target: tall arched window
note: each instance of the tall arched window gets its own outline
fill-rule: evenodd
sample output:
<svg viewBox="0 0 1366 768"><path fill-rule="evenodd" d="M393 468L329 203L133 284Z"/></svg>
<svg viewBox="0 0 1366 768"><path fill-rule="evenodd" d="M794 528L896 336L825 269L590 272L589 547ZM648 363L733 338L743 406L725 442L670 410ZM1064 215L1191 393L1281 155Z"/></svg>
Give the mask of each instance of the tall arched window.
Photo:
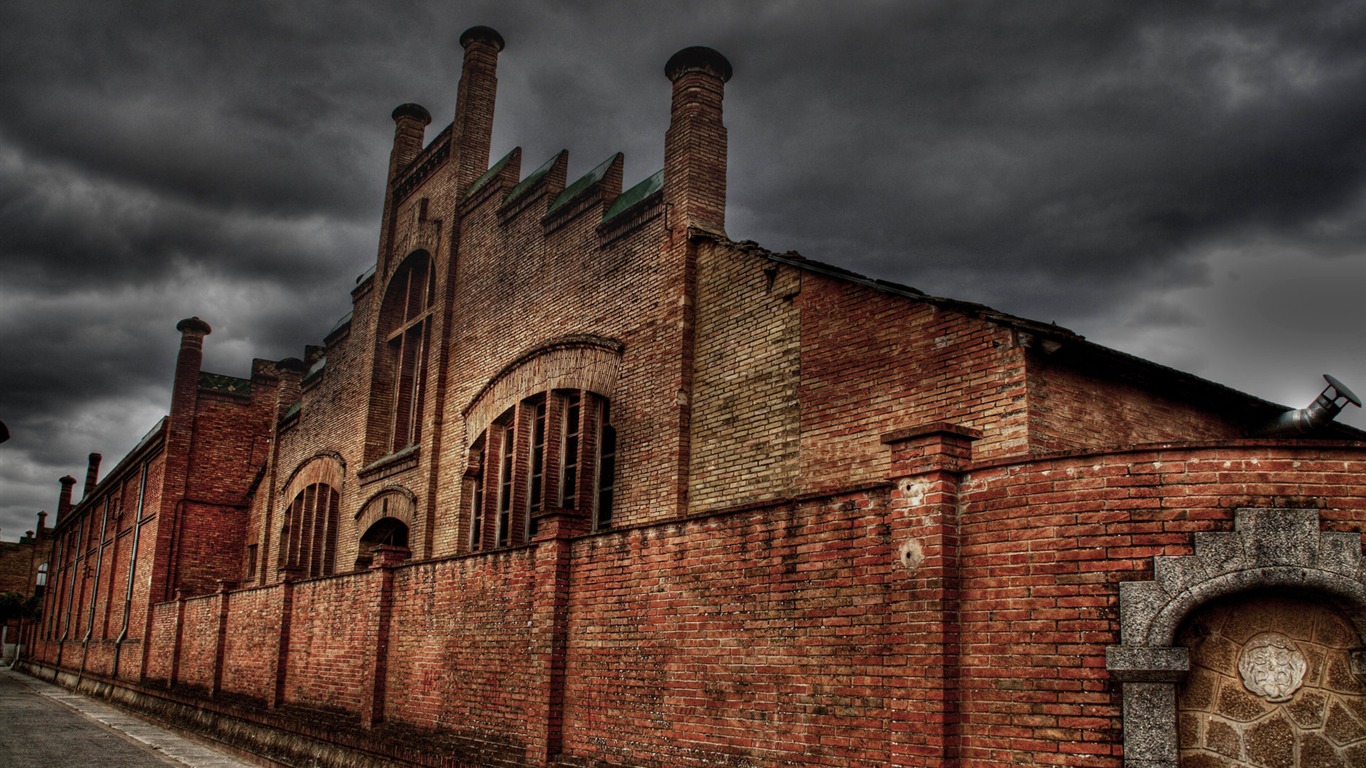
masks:
<svg viewBox="0 0 1366 768"><path fill-rule="evenodd" d="M616 434L611 424L610 402L604 397L588 390L558 389L523 399L494 420L473 443L466 477L470 480L471 550L478 550L520 544L536 534L539 519L549 514L572 511L589 521L595 531L611 527L615 488Z"/></svg>
<svg viewBox="0 0 1366 768"><path fill-rule="evenodd" d="M334 571L338 520L339 494L330 486L320 483L307 486L295 496L286 514L283 565L297 569L301 576L312 577L331 575Z"/></svg>
<svg viewBox="0 0 1366 768"><path fill-rule="evenodd" d="M425 251L418 251L408 258L390 280L380 311L377 335L380 347L377 351L366 459L373 460L418 443L421 438L422 406L425 395L426 363L431 334L431 313L434 291L434 272L430 258Z"/></svg>

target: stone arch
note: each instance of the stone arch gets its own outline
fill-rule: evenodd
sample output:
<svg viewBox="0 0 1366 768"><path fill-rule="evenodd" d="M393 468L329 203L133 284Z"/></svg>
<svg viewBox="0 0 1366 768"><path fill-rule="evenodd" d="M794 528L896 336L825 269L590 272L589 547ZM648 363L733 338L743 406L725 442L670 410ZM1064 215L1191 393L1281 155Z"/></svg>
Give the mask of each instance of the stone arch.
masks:
<svg viewBox="0 0 1366 768"><path fill-rule="evenodd" d="M416 523L417 501L415 494L401 486L388 486L372 496L361 508L355 516L356 546L356 568L368 567L370 560L370 551L376 544L393 542L368 540L366 536L372 536L385 525L385 521L392 521L403 527L403 546L408 546Z"/></svg>
<svg viewBox="0 0 1366 768"><path fill-rule="evenodd" d="M345 476L345 463L340 454L333 451L321 451L299 464L280 487L279 498L286 501L294 498L304 487L315 484L326 484L340 491L343 485Z"/></svg>
<svg viewBox="0 0 1366 768"><path fill-rule="evenodd" d="M335 452L323 451L300 463L281 487L277 563L282 572L291 572L296 577L311 577L331 575L335 571L340 501L345 475L345 465Z"/></svg>
<svg viewBox="0 0 1366 768"><path fill-rule="evenodd" d="M624 345L615 340L589 335L571 335L557 338L524 352L490 379L464 410L467 441L472 445L496 418L529 394L557 389L592 391L608 399L613 397L619 375Z"/></svg>
<svg viewBox="0 0 1366 768"><path fill-rule="evenodd" d="M1189 650L1172 645L1178 629L1195 610L1221 598L1247 592L1288 589L1323 597L1338 607L1356 630L1358 639L1366 637L1366 562L1361 553L1360 534L1320 531L1317 509L1254 508L1236 510L1234 532L1196 532L1194 555L1154 558L1154 581L1120 583L1120 616L1121 644L1107 648L1107 669L1123 686L1123 737L1127 768L1176 768L1178 743L1176 687L1190 669ZM1351 673L1366 681L1366 653L1359 647L1350 653Z"/></svg>

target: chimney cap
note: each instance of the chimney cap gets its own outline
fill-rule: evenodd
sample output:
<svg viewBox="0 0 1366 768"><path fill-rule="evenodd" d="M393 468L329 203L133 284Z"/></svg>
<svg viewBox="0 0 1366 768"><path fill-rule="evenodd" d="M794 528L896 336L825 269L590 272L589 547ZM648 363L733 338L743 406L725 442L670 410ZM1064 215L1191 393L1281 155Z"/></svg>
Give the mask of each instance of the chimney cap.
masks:
<svg viewBox="0 0 1366 768"><path fill-rule="evenodd" d="M688 71L705 70L717 77L724 83L732 77L733 72L731 64L722 54L711 48L703 46L693 46L678 51L666 63L665 74L671 81L675 81Z"/></svg>
<svg viewBox="0 0 1366 768"><path fill-rule="evenodd" d="M474 26L462 33L459 42L462 48L468 48L470 44L476 41L486 42L494 46L497 51L502 51L505 46L504 38L495 30L486 26Z"/></svg>
<svg viewBox="0 0 1366 768"><path fill-rule="evenodd" d="M196 316L180 320L176 326L176 330L182 333L196 331L206 335L211 333L211 327L207 323Z"/></svg>
<svg viewBox="0 0 1366 768"><path fill-rule="evenodd" d="M404 103L395 108L391 115L392 119L396 122L400 119L406 117L414 118L423 123L424 126L430 123L432 119L431 115L427 109L420 105L415 103Z"/></svg>
<svg viewBox="0 0 1366 768"><path fill-rule="evenodd" d="M75 478L69 475L59 478L59 483L64 486L72 486L77 482Z"/></svg>

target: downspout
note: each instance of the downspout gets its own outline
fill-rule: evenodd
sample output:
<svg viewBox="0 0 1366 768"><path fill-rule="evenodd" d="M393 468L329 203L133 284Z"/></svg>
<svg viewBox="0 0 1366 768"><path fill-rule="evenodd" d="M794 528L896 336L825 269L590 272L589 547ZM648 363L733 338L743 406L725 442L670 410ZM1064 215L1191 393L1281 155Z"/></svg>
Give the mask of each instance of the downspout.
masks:
<svg viewBox="0 0 1366 768"><path fill-rule="evenodd" d="M56 599L50 601L44 600L44 618L46 625L44 635L44 640L51 641L59 624L59 617L63 606L60 600L60 589L61 569L64 565L62 549L55 540L50 554L49 577L49 585L52 594Z"/></svg>
<svg viewBox="0 0 1366 768"><path fill-rule="evenodd" d="M122 644L127 638L129 628L141 528L144 509L148 464L144 462L141 469L137 510L128 567L128 573L121 631L115 641L112 670L112 676L117 678Z"/></svg>
<svg viewBox="0 0 1366 768"><path fill-rule="evenodd" d="M106 495L103 507L101 528L97 551L97 561L94 576L94 582L90 597L90 605L87 622L87 631L82 640L82 656L79 674L83 675L85 670L88 656L88 645L93 634L94 620L97 608L100 582L102 575L102 564L109 511L112 495Z"/></svg>
<svg viewBox="0 0 1366 768"><path fill-rule="evenodd" d="M81 520L77 528L77 535L72 545L77 549L70 565L68 593L63 629L59 642L65 643L69 636L71 625L71 615L74 602L75 586L78 576L78 569L83 559L80 550L81 545L80 541L83 537L85 520Z"/></svg>
<svg viewBox="0 0 1366 768"><path fill-rule="evenodd" d="M97 606L100 582L102 575L102 564L110 502L111 496L106 496L102 517L101 531L97 553L97 560L94 578L94 585L92 589L89 614L87 624L87 631L82 641L83 644L88 644L93 634L93 623Z"/></svg>

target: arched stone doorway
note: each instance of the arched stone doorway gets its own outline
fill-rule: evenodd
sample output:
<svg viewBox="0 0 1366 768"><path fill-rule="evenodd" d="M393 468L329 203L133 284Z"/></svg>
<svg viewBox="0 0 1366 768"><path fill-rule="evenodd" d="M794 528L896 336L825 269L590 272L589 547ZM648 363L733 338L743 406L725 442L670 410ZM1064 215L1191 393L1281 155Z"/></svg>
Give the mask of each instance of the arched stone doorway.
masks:
<svg viewBox="0 0 1366 768"><path fill-rule="evenodd" d="M1210 621L1223 627L1216 613L1222 602L1248 596L1254 603L1291 594L1333 611L1351 630L1342 641L1340 673L1366 686L1366 651L1359 643L1366 635L1366 566L1360 533L1321 531L1316 509L1247 508L1236 510L1234 532L1196 532L1192 556L1154 557L1154 580L1120 583L1120 644L1107 648L1106 668L1122 685L1123 708L1122 723L1125 768L1240 768L1247 765L1272 767L1314 764L1294 762L1299 743L1291 734L1289 747L1265 750L1265 762L1246 762L1242 729L1239 733L1239 761L1203 746L1210 743L1198 726L1220 729L1209 718L1194 720L1205 704L1192 697L1181 712L1192 717L1178 718L1178 687L1185 696L1198 697L1198 690L1184 686L1192 669L1191 647L1180 644L1209 632ZM1271 681L1280 680L1286 657L1305 653L1293 637L1266 638L1267 632L1248 634L1237 619L1227 630L1228 637L1242 637L1236 656L1250 655L1264 677L1270 660ZM1202 663L1210 669L1232 669L1233 641L1205 643L1211 651ZM1219 697L1208 706L1234 715L1239 697L1219 685ZM1356 740L1334 746L1348 750L1349 766L1361 764ZM1266 689L1277 705L1292 703L1294 694L1270 689ZM1307 620L1294 612L1289 618L1261 618L1269 626ZM1366 729L1366 713L1344 705L1343 709ZM1185 757L1184 748L1199 743L1202 754ZM1353 731L1352 722L1343 720L1339 737ZM1244 724L1268 714L1247 712ZM1180 631L1195 633L1189 637L1177 637Z"/></svg>
<svg viewBox="0 0 1366 768"><path fill-rule="evenodd" d="M1366 765L1366 685L1352 674L1350 653L1362 645L1353 626L1337 608L1308 594L1251 592L1221 599L1203 607L1189 618L1177 634L1176 645L1190 649L1190 671L1177 689L1180 768L1292 768L1299 766L1342 768Z"/></svg>

